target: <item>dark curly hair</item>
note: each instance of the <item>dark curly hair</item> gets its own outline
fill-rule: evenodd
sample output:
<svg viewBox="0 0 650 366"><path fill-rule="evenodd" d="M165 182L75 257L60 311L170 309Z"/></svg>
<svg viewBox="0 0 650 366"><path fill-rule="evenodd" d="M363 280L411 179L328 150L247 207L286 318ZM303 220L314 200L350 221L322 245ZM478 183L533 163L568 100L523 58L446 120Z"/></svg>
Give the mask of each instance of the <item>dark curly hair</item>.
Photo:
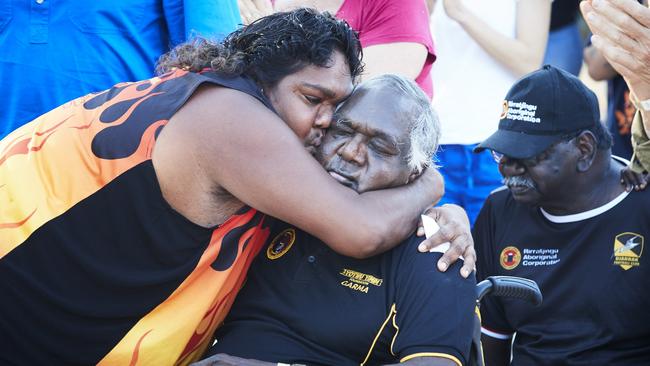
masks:
<svg viewBox="0 0 650 366"><path fill-rule="evenodd" d="M353 80L362 72L362 52L357 33L344 21L335 18L327 12L321 13L313 9L302 8L287 12L279 12L262 18L228 35L222 43L216 43L200 38L178 46L160 58L156 70L159 74L178 68L198 72L208 67L220 73L228 75L247 75L263 86L272 87L284 77L310 65L325 67L330 65L333 51L337 50L343 53L349 66Z"/></svg>

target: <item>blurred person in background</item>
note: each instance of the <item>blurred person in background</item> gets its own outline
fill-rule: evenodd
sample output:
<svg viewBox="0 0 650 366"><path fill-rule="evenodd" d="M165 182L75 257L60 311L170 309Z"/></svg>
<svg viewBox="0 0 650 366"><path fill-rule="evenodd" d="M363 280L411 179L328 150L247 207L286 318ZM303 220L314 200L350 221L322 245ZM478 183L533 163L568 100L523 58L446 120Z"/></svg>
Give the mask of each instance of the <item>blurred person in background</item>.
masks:
<svg viewBox="0 0 650 366"><path fill-rule="evenodd" d="M625 81L607 61L597 49L592 45L588 45L584 51L584 60L589 74L591 78L597 81L607 81L607 113L605 123L613 139L612 154L623 158L627 160L631 159L633 152L631 140L631 128L636 109L630 99L630 93Z"/></svg>
<svg viewBox="0 0 650 366"><path fill-rule="evenodd" d="M257 0L238 0L244 21L253 20L258 16L270 10L269 3L276 12L301 7L309 7L328 12L346 21L358 32L363 49L364 71L360 80L388 73L402 75L415 81L430 98L433 94L433 87L430 75L431 66L436 58L430 31L426 0Z"/></svg>
<svg viewBox="0 0 650 366"><path fill-rule="evenodd" d="M577 20L579 12L579 6L580 0L555 0L552 4L551 18L550 23L550 30L543 64L550 64L578 76L582 65L583 57L583 48L584 44L581 36Z"/></svg>
<svg viewBox="0 0 650 366"><path fill-rule="evenodd" d="M502 111L500 106L503 96L516 79L540 67L546 46L551 8L551 0L438 0L433 4L432 27L438 58L431 73L437 89L432 103L440 115L443 133L438 157L441 164L440 170L445 180L446 192L440 203L455 203L464 207L472 223L488 194L494 189L501 185L501 176L494 161L489 153L472 154L473 147L488 136L494 129L495 121Z"/></svg>
<svg viewBox="0 0 650 366"><path fill-rule="evenodd" d="M217 4L209 0L138 0L92 1L72 0L63 2L48 0L2 0L0 4L0 62L0 99L4 101L0 113L0 139L19 126L56 107L79 96L106 89L119 82L140 80L154 76L155 61L174 46L183 42L192 34L218 40L232 32L241 21L235 0L222 0Z"/></svg>
<svg viewBox="0 0 650 366"><path fill-rule="evenodd" d="M630 91L630 101L635 105L637 112L633 120L631 128L633 152L631 165L622 172L622 180L628 185L628 189L646 189L650 167L650 70L648 66L650 62L650 10L647 6L647 1L639 3L634 0L587 0L580 4L581 10L588 25L593 34L591 41L607 61L624 79Z"/></svg>

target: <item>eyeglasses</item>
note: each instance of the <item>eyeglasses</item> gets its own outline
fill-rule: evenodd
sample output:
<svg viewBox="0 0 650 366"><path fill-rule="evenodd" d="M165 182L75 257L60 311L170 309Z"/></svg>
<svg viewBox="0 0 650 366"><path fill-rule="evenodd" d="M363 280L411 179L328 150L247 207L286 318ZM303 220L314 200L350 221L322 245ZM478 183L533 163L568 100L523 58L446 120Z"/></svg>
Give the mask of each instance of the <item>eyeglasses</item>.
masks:
<svg viewBox="0 0 650 366"><path fill-rule="evenodd" d="M531 158L525 158L521 159L509 157L503 154L493 150L489 150L494 160L497 164L501 164L504 158L504 157L509 161L517 162L527 167L536 165L541 161L547 156L548 149L539 154Z"/></svg>

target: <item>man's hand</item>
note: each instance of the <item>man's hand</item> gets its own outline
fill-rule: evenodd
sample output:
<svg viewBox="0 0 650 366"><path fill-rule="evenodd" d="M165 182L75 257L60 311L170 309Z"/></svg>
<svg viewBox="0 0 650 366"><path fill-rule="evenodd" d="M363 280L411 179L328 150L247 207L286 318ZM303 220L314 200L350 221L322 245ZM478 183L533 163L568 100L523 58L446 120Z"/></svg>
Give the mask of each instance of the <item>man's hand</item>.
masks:
<svg viewBox="0 0 650 366"><path fill-rule="evenodd" d="M274 12L270 0L238 0L239 9L243 24L247 25L260 18L271 14Z"/></svg>
<svg viewBox="0 0 650 366"><path fill-rule="evenodd" d="M580 3L583 15L593 33L592 44L598 49L616 71L624 77L631 91L641 100L650 99L650 70L647 66L650 62L650 9L632 0L587 0Z"/></svg>
<svg viewBox="0 0 650 366"><path fill-rule="evenodd" d="M438 262L438 269L443 272L462 255L464 259L464 264L461 270L461 276L467 278L475 268L476 256L469 220L467 215L463 208L457 205L451 204L446 204L439 207L430 207L425 212L426 215L434 219L441 228L435 234L421 243L418 249L422 252L426 252L435 247L449 241L450 247L441 258ZM424 230L421 222L417 231L418 236L424 235Z"/></svg>
<svg viewBox="0 0 650 366"><path fill-rule="evenodd" d="M192 366L274 366L278 364L273 363L250 359L246 359L228 355L226 354L218 354L208 358L192 364Z"/></svg>

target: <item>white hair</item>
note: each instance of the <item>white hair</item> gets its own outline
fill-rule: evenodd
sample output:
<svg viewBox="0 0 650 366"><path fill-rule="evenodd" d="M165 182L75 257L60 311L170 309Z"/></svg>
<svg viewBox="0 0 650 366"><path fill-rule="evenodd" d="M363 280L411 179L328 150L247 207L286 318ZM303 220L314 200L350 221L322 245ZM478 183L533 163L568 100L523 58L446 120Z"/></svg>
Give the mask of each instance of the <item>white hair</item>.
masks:
<svg viewBox="0 0 650 366"><path fill-rule="evenodd" d="M441 129L439 118L437 112L432 108L430 99L420 88L415 82L402 76L391 74L384 74L371 79L372 83L377 82L388 86L396 90L399 97L403 98L402 100L410 101L412 106L408 113L404 113L404 120L408 125L410 144L410 150L407 156L407 160L410 170L420 173L426 168L432 165L438 146Z"/></svg>

